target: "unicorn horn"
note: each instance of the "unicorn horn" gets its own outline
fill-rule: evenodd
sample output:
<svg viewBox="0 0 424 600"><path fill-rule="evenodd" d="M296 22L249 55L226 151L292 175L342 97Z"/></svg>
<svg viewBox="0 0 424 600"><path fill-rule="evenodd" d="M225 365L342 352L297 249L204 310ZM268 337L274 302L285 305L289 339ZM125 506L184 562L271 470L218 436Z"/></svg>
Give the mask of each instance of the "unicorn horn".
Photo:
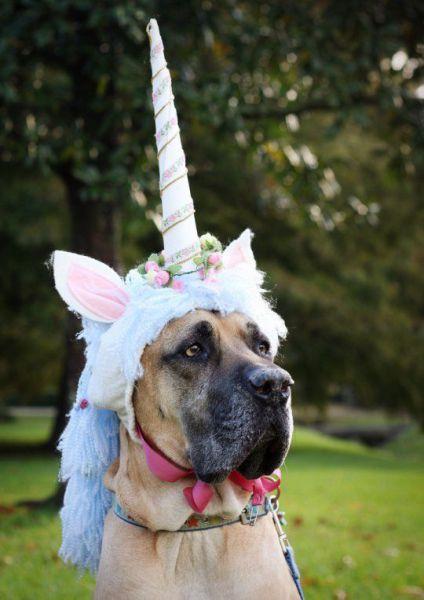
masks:
<svg viewBox="0 0 424 600"><path fill-rule="evenodd" d="M156 141L158 156L160 178L159 183L162 205L162 230L164 245L165 261L167 265L181 265L183 271L189 271L195 268L193 258L200 254L200 244L195 222L193 201L191 196L187 172L185 156L182 146L177 114L172 89L171 77L164 54L164 47L156 19L151 19L147 27L151 51L150 55L152 75L152 94L156 132Z"/></svg>

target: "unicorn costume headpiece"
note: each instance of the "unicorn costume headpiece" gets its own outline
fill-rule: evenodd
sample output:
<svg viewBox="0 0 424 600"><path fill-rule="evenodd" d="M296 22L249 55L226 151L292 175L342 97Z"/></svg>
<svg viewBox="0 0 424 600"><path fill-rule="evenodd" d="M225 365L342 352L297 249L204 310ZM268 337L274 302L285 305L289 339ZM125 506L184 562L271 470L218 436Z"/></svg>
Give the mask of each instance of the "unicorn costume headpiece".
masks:
<svg viewBox="0 0 424 600"><path fill-rule="evenodd" d="M198 237L184 154L182 147L170 76L157 21L151 20L147 28L151 49L152 82L163 218L162 227L164 250L128 273L124 280L107 265L88 257L57 250L53 256L55 287L70 309L82 317L83 327L82 336L86 343L86 364L80 379L76 400L59 446L62 452L61 478L68 482L61 514L63 537L60 553L64 560L93 571L97 569L103 532L104 518L112 503L111 493L103 486L103 474L119 453L119 422L123 423L132 438L138 442L132 400L133 385L143 374L140 358L146 345L152 343L169 322L199 308L218 311L223 314L239 311L256 321L269 338L274 355L278 346L278 338L287 335L284 321L273 311L265 298L261 286L264 277L257 269L251 246L251 234L248 229L223 250L219 241L210 234Z"/></svg>

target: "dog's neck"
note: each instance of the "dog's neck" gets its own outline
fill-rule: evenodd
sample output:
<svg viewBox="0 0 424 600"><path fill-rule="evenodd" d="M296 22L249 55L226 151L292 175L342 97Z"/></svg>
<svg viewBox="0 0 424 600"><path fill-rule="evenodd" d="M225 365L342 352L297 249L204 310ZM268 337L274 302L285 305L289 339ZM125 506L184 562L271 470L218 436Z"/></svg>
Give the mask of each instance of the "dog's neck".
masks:
<svg viewBox="0 0 424 600"><path fill-rule="evenodd" d="M178 530L191 515L193 511L187 503L183 491L187 485L192 485L196 481L194 476L172 483L163 482L151 473L147 465L144 453L139 443L132 440L121 424L120 437L120 457L109 469L105 477L106 487L117 494L117 499L127 514L136 521L154 531L162 530L173 531ZM248 501L250 494L227 480L214 486L215 492L204 513L209 516L217 515L229 518L234 518L238 516Z"/></svg>

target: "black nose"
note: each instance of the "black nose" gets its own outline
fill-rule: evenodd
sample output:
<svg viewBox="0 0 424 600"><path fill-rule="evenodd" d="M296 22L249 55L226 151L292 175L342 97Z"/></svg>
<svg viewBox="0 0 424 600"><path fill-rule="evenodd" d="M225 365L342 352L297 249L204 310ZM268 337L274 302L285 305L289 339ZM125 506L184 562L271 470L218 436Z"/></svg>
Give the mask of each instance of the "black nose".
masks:
<svg viewBox="0 0 424 600"><path fill-rule="evenodd" d="M290 387L295 383L288 372L276 366L270 367L256 367L252 368L247 371L247 382L250 389L257 399L276 402L286 402L290 395Z"/></svg>

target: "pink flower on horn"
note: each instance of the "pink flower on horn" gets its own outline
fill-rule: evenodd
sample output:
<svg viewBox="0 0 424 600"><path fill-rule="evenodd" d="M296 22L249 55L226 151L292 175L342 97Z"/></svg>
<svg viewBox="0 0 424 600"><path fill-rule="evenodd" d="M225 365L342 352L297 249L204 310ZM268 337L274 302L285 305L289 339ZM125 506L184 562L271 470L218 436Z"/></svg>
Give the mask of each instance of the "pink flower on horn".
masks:
<svg viewBox="0 0 424 600"><path fill-rule="evenodd" d="M170 277L169 273L167 271L163 270L159 270L156 275L154 280L157 285L161 287L167 285L169 281Z"/></svg>
<svg viewBox="0 0 424 600"><path fill-rule="evenodd" d="M222 254L219 252L214 252L210 254L208 258L208 263L212 265L217 265L221 262L222 258Z"/></svg>
<svg viewBox="0 0 424 600"><path fill-rule="evenodd" d="M145 264L145 268L146 272L152 271L157 272L159 272L160 269L157 263L153 261L147 261Z"/></svg>
<svg viewBox="0 0 424 600"><path fill-rule="evenodd" d="M181 293L184 289L184 283L182 280L178 280L174 279L172 283L172 289L174 289L176 291Z"/></svg>

